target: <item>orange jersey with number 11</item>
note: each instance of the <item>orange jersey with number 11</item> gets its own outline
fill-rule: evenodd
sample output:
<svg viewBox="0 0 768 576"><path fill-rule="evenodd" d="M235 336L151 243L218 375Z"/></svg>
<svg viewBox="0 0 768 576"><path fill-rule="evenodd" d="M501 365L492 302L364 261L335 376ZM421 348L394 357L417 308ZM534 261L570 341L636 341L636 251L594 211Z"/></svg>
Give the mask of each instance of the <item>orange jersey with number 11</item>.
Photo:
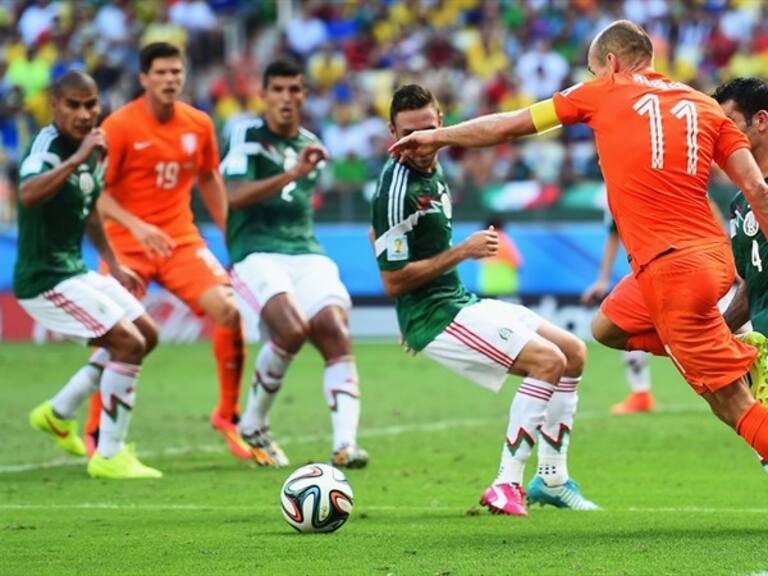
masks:
<svg viewBox="0 0 768 576"><path fill-rule="evenodd" d="M213 123L206 114L185 103L177 102L171 120L160 123L151 112L145 97L140 97L110 115L102 125L107 137L108 155L105 183L107 191L122 207L143 220L160 228L174 239L178 245L199 240L199 234L193 223L193 216L190 205L192 184L198 175L217 169L219 159ZM127 229L112 221L107 221L105 227L110 240L120 252L143 252L143 249Z"/></svg>
<svg viewBox="0 0 768 576"><path fill-rule="evenodd" d="M696 90L651 71L611 75L575 86L553 97L556 113L562 124L584 122L594 130L601 168L607 188L609 206L634 268L638 269L667 250L725 238L722 228L713 215L707 200L707 188L712 160L722 166L732 153L749 145L748 140L726 116L714 100Z"/></svg>

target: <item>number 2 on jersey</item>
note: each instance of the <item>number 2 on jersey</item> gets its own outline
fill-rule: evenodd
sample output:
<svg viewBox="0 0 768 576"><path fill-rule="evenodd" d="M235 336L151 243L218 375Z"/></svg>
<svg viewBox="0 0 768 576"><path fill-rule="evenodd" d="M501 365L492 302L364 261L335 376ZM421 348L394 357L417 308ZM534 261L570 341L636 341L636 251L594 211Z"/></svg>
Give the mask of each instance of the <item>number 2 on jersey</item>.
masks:
<svg viewBox="0 0 768 576"><path fill-rule="evenodd" d="M651 147L651 168L660 170L664 168L664 147L665 143L660 102L659 96L655 94L646 94L635 102L633 108L640 116L649 116ZM675 118L686 121L687 173L694 176L697 172L698 154L698 120L696 106L691 100L682 99L672 108L671 113Z"/></svg>

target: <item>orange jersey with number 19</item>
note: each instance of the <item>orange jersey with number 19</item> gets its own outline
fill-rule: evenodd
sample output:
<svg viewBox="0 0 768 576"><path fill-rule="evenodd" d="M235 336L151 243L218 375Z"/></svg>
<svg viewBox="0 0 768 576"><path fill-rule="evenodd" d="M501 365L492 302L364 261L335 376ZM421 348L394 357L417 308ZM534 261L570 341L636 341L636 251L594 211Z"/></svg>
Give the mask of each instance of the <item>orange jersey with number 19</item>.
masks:
<svg viewBox="0 0 768 576"><path fill-rule="evenodd" d="M143 220L160 228L175 240L177 245L199 240L199 234L193 223L193 216L190 205L192 184L198 175L217 169L219 159L213 124L208 115L183 102L177 102L171 120L160 123L151 112L145 97L140 97L110 115L101 126L107 134L108 156L105 184L107 190L122 207ZM143 249L127 229L110 220L104 225L110 240L119 252L143 252Z"/></svg>
<svg viewBox="0 0 768 576"><path fill-rule="evenodd" d="M640 73L621 73L574 86L553 97L556 114L563 124L584 122L594 130L599 159L607 189L609 206L635 270L668 250L726 238L721 227L711 212L707 199L707 188L712 160L722 166L732 153L749 145L747 139L725 115L714 100L682 83L674 82L655 72L644 71Z"/></svg>

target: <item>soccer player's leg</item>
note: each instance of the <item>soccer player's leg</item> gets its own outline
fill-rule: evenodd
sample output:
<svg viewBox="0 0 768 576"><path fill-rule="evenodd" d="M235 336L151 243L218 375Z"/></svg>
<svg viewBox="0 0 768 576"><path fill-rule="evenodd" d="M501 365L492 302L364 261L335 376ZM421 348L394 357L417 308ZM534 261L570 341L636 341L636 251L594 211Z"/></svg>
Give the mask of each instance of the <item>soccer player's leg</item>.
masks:
<svg viewBox="0 0 768 576"><path fill-rule="evenodd" d="M110 373L117 363L120 371L136 372L144 356L145 340L132 324L130 320L144 313L141 305L111 277L106 277L91 272L64 280L52 289L35 299L19 301L21 305L37 320L49 329L86 343L106 348L111 358L101 376L101 385L103 390L106 380L109 391ZM131 410L126 410L112 427L108 426L107 436L113 444L102 449L102 439L97 452L100 460L107 461L121 452ZM112 477L130 478L135 477L157 477L160 473L139 463L134 456L127 457L121 456L107 465L113 472ZM70 382L58 396L56 404L62 412L76 409L78 401L84 400L91 391L91 387L85 387L77 391L74 383ZM51 412L58 420L46 419L59 443L76 435L76 428L71 426L72 419L61 417L69 414L56 414L51 402ZM132 407L135 394L135 378L131 378L126 389L124 385L118 393L127 407ZM85 453L84 446L80 440L77 453ZM60 421L67 422L67 428L59 428ZM30 420L35 420L37 415L33 412ZM89 464L90 474L93 458Z"/></svg>
<svg viewBox="0 0 768 576"><path fill-rule="evenodd" d="M655 405L650 386L650 371L646 351L659 355L665 355L663 344L656 332L634 275L630 274L622 279L603 302L592 323L593 334L598 341L610 347L624 350L623 356L626 377L631 393L620 402L611 406L610 412L615 415L631 414L652 411Z"/></svg>
<svg viewBox="0 0 768 576"><path fill-rule="evenodd" d="M747 385L746 377L758 357L758 350L736 339L726 324L717 306L718 301L730 288L734 275L732 255L726 243L710 246L697 246L681 250L670 257L659 259L651 263L638 278L648 307L655 324L666 345L670 359L690 386L708 402L714 414L738 433L758 454L762 460L768 459L768 408L756 402Z"/></svg>
<svg viewBox="0 0 768 576"><path fill-rule="evenodd" d="M103 407L98 389L98 382L101 377L101 373L109 360L109 355L106 349L101 348L96 350L92 356L90 363L95 365L99 369L98 380L96 380L96 391L91 397L85 427L85 444L89 458L95 451L98 443L99 427ZM156 263L143 252L137 253L121 252L117 247L113 247L121 263L129 268L141 278L145 290L156 272ZM100 259L99 266L99 272L103 275L109 275L109 271L104 261ZM140 300L144 296L144 292L134 294L135 298ZM147 330L147 337L152 340L150 334L152 330Z"/></svg>
<svg viewBox="0 0 768 576"><path fill-rule="evenodd" d="M578 510L593 510L599 507L582 495L577 483L568 475L567 456L573 430L573 425L578 403L578 391L581 381L587 355L586 345L574 335L542 319L533 313L521 307L521 320L539 335L555 345L566 357L566 366L554 392L547 406L545 422L539 427L538 462L537 473L529 483L527 491L529 503L547 504L562 508Z"/></svg>
<svg viewBox="0 0 768 576"><path fill-rule="evenodd" d="M240 316L227 273L201 240L176 247L172 255L163 261L158 270L157 279L168 290L186 303L195 314L208 316L214 323L212 343L217 369L219 392L219 401L211 414L211 424L224 438L231 453L239 459L250 459L254 456L237 431L238 409L240 386L245 358L245 349Z"/></svg>
<svg viewBox="0 0 768 576"><path fill-rule="evenodd" d="M309 338L323 357L325 364L323 379L324 394L331 413L333 435L331 464L338 467L361 468L366 466L369 458L367 452L358 445L357 439L360 411L359 379L348 329L348 312L351 306L351 299L340 279L336 264L324 255L300 255L286 258L289 264L299 304L309 320Z"/></svg>
<svg viewBox="0 0 768 576"><path fill-rule="evenodd" d="M246 405L240 419L239 430L242 437L250 446L257 462L264 465L285 466L289 463L288 458L271 433L269 413L283 382L287 369L306 340L309 329L309 324L294 295L294 289L290 276L279 263L279 254L251 254L244 260L235 264L232 273L233 286L237 292L240 305L249 307L258 317L264 340L256 359L254 374Z"/></svg>
<svg viewBox="0 0 768 576"><path fill-rule="evenodd" d="M515 306L491 299L486 299L461 309L450 325L423 350L425 355L479 385L495 391L499 390L510 373L524 376L510 407L508 428L502 446L500 467L496 478L483 494L480 503L494 513L519 516L527 515L526 496L523 481L525 467L537 439L539 427L545 422L548 403L561 379L566 366L566 357L557 347L520 321L520 316Z"/></svg>

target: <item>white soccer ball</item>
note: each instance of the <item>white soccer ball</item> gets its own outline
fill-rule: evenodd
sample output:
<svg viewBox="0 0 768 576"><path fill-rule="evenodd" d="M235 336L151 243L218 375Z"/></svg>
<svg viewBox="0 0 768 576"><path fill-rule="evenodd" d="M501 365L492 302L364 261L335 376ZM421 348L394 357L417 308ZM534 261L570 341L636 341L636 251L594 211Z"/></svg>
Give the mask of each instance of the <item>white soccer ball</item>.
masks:
<svg viewBox="0 0 768 576"><path fill-rule="evenodd" d="M286 480L281 491L281 507L284 518L296 530L303 533L334 532L348 520L353 507L353 491L345 476L340 470L325 464L308 464L294 471Z"/></svg>

